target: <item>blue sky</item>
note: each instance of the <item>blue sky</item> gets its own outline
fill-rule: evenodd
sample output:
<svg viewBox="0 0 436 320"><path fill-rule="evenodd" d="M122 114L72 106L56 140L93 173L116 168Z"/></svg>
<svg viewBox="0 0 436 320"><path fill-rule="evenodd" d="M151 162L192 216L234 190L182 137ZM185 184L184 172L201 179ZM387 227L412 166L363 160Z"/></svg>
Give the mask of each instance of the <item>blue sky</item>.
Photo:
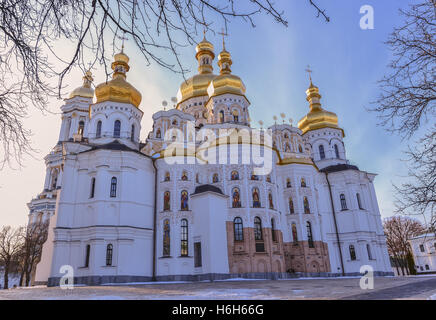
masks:
<svg viewBox="0 0 436 320"><path fill-rule="evenodd" d="M318 0L319 6L325 9L331 20L328 24L321 18L316 18L316 10L305 1L294 0L290 1L276 1L278 7L283 9L290 26L286 27L275 22L270 16L260 15L255 18L255 28L241 21L232 21L229 26L226 47L233 57L232 72L242 78L247 88L247 96L251 103L250 112L254 123L261 119L268 125L273 124L273 116L283 112L296 123L307 113L308 109L305 92L308 86L308 76L305 70L309 63L313 71L313 82L319 87L324 108L337 114L340 126L345 130L345 141L348 158L363 170L378 174L375 184L382 217L393 215L393 196L391 182L400 182L399 176L408 173L400 159L407 143L377 126L376 114L370 113L365 109L378 95L377 80L382 78L390 58L390 52L384 43L394 26L399 26L404 19L397 14L400 7L405 8L411 1L385 0L381 1L367 0ZM40 152L31 157L26 157L23 169L4 168L0 173L0 200L4 208L0 213L0 224L21 224L27 221L27 202L42 190L45 173L44 157L57 142L60 125L59 107L63 101L53 100L50 105L51 113L43 115L38 111L32 110L26 124L33 132L34 145ZM145 138L151 128L151 115L160 109L161 101L176 95L179 86L183 79L181 75L173 73L154 64L146 66L139 53L129 46L128 40L125 51L131 58L131 69L127 79L141 91L143 98L141 108L144 112L141 138ZM361 16L359 12L361 5L370 5L374 7L375 30L361 30L359 26ZM181 50L181 58L185 66L196 72L195 50L193 46ZM81 72L75 69L69 76L67 82L71 88L81 85ZM207 34L208 40L214 43L217 54L221 49L221 36ZM96 84L104 80L103 70L94 69ZM222 29L218 21L215 29Z"/></svg>

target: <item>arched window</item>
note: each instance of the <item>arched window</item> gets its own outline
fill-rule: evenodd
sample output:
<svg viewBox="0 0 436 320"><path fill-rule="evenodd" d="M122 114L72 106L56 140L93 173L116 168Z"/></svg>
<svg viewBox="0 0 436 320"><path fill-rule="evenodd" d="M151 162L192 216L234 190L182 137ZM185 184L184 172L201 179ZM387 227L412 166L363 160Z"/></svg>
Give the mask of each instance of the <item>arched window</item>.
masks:
<svg viewBox="0 0 436 320"><path fill-rule="evenodd" d="M231 174L231 180L239 180L239 173L236 171L232 171Z"/></svg>
<svg viewBox="0 0 436 320"><path fill-rule="evenodd" d="M309 202L307 197L305 197L303 198L304 212L306 214L310 214L310 209Z"/></svg>
<svg viewBox="0 0 436 320"><path fill-rule="evenodd" d="M292 227L291 228L292 232L293 242L294 245L298 245L298 235L297 228L295 223L292 223Z"/></svg>
<svg viewBox="0 0 436 320"><path fill-rule="evenodd" d="M255 240L261 240L263 239L262 232L262 226L261 219L259 217L255 217L254 220L254 230Z"/></svg>
<svg viewBox="0 0 436 320"><path fill-rule="evenodd" d="M181 256L188 256L188 223L187 219L182 219L181 222Z"/></svg>
<svg viewBox="0 0 436 320"><path fill-rule="evenodd" d="M301 178L301 187L306 187L307 186L306 183L305 179L303 178Z"/></svg>
<svg viewBox="0 0 436 320"><path fill-rule="evenodd" d="M273 197L271 192L269 192L268 197L269 203L269 207L270 209L274 209Z"/></svg>
<svg viewBox="0 0 436 320"><path fill-rule="evenodd" d="M356 254L354 245L350 245L349 248L350 258L352 261L356 260Z"/></svg>
<svg viewBox="0 0 436 320"><path fill-rule="evenodd" d="M289 210L290 214L294 214L295 213L294 208L294 206L292 198L289 198Z"/></svg>
<svg viewBox="0 0 436 320"><path fill-rule="evenodd" d="M347 206L345 196L344 194L340 194L341 209L343 210L347 210Z"/></svg>
<svg viewBox="0 0 436 320"><path fill-rule="evenodd" d="M159 127L156 132L156 133L155 137L160 139L161 137L161 131Z"/></svg>
<svg viewBox="0 0 436 320"><path fill-rule="evenodd" d="M177 126L178 124L177 120L175 118L172 122L172 125Z"/></svg>
<svg viewBox="0 0 436 320"><path fill-rule="evenodd" d="M117 119L114 123L114 127L113 136L114 138L118 138L120 137L121 129L121 122L118 120Z"/></svg>
<svg viewBox="0 0 436 320"><path fill-rule="evenodd" d="M234 220L234 240L237 241L243 241L243 222L241 218L240 217L236 217Z"/></svg>
<svg viewBox="0 0 436 320"><path fill-rule="evenodd" d="M188 210L189 210L188 205L188 192L185 190L184 189L181 193L181 210L185 211Z"/></svg>
<svg viewBox="0 0 436 320"><path fill-rule="evenodd" d="M286 142L285 145L285 152L291 152L290 146L288 142Z"/></svg>
<svg viewBox="0 0 436 320"><path fill-rule="evenodd" d="M251 178L251 180L258 181L259 180L259 176L254 174L255 173L252 173Z"/></svg>
<svg viewBox="0 0 436 320"><path fill-rule="evenodd" d="M240 196L240 192L238 188L234 188L232 191L232 208L240 208L241 206Z"/></svg>
<svg viewBox="0 0 436 320"><path fill-rule="evenodd" d="M165 174L164 181L170 181L170 173L167 171Z"/></svg>
<svg viewBox="0 0 436 320"><path fill-rule="evenodd" d="M131 133L130 140L133 141L134 141L135 133L135 126L136 125L132 124L131 129Z"/></svg>
<svg viewBox="0 0 436 320"><path fill-rule="evenodd" d="M168 211L172 210L170 208L170 193L171 192L168 191L164 192L164 211Z"/></svg>
<svg viewBox="0 0 436 320"><path fill-rule="evenodd" d="M267 182L271 183L271 175L267 175L266 180Z"/></svg>
<svg viewBox="0 0 436 320"><path fill-rule="evenodd" d="M187 172L185 171L183 171L181 178L182 181L187 181L188 179Z"/></svg>
<svg viewBox="0 0 436 320"><path fill-rule="evenodd" d="M215 183L219 182L219 178L217 173L215 173L214 175L213 173L212 182Z"/></svg>
<svg viewBox="0 0 436 320"><path fill-rule="evenodd" d="M113 245L112 244L108 244L106 250L106 266L112 266L113 249Z"/></svg>
<svg viewBox="0 0 436 320"><path fill-rule="evenodd" d="M84 121L79 121L78 132L79 135L83 135L84 133L84 128L85 124Z"/></svg>
<svg viewBox="0 0 436 320"><path fill-rule="evenodd" d="M261 206L260 198L259 193L259 189L257 188L253 188L252 193L253 204L253 208L260 208Z"/></svg>
<svg viewBox="0 0 436 320"><path fill-rule="evenodd" d="M234 122L238 122L239 120L239 115L237 110L233 110L233 120Z"/></svg>
<svg viewBox="0 0 436 320"><path fill-rule="evenodd" d="M102 125L102 121L98 121L97 123L96 134L96 138L100 138L101 136Z"/></svg>
<svg viewBox="0 0 436 320"><path fill-rule="evenodd" d="M95 190L95 185L96 179L93 177L91 180L91 187L90 194L90 198L94 198Z"/></svg>
<svg viewBox="0 0 436 320"><path fill-rule="evenodd" d="M169 219L165 219L163 225L163 256L170 256L170 223Z"/></svg>
<svg viewBox="0 0 436 320"><path fill-rule="evenodd" d="M368 244L366 244L367 251L368 255L368 259L371 260L373 260L371 249L370 245Z"/></svg>
<svg viewBox="0 0 436 320"><path fill-rule="evenodd" d="M51 185L52 189L55 189L57 187L58 171L57 169L53 169L52 172L51 181Z"/></svg>
<svg viewBox="0 0 436 320"><path fill-rule="evenodd" d="M70 135L71 125L71 118L68 118L66 133L66 139L67 141Z"/></svg>
<svg viewBox="0 0 436 320"><path fill-rule="evenodd" d="M338 158L340 158L339 154L339 150L337 144L334 145L335 154L336 158L340 159Z"/></svg>
<svg viewBox="0 0 436 320"><path fill-rule="evenodd" d="M287 178L286 182L286 186L287 188L291 188L292 187L290 178Z"/></svg>
<svg viewBox="0 0 436 320"><path fill-rule="evenodd" d="M356 195L358 206L359 209L363 209L361 201L360 195L358 192Z"/></svg>
<svg viewBox="0 0 436 320"><path fill-rule="evenodd" d="M110 193L110 197L116 197L117 185L117 179L116 177L112 177L111 182Z"/></svg>
<svg viewBox="0 0 436 320"><path fill-rule="evenodd" d="M303 149L301 145L299 145L298 149L300 153L303 153Z"/></svg>
<svg viewBox="0 0 436 320"><path fill-rule="evenodd" d="M88 243L88 245L86 245L86 252L85 259L85 263L84 267L88 268L89 267L90 257L90 253L91 247Z"/></svg>
<svg viewBox="0 0 436 320"><path fill-rule="evenodd" d="M319 148L320 159L323 160L321 159L325 159L325 155L324 146L322 145L320 145Z"/></svg>
<svg viewBox="0 0 436 320"><path fill-rule="evenodd" d="M277 241L276 234L275 226L275 222L274 218L271 218L271 229L272 241L275 242Z"/></svg>
<svg viewBox="0 0 436 320"><path fill-rule="evenodd" d="M307 234L309 248L314 248L314 245L312 231L311 224L308 220L306 224Z"/></svg>
<svg viewBox="0 0 436 320"><path fill-rule="evenodd" d="M224 111L222 110L220 111L219 112L219 122L222 123L224 122Z"/></svg>

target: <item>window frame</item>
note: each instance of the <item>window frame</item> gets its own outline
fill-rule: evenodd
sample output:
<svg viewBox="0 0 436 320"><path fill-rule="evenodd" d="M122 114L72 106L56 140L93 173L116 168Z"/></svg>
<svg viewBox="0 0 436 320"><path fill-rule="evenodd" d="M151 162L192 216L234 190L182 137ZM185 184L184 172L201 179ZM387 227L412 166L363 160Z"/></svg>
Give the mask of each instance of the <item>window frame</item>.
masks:
<svg viewBox="0 0 436 320"><path fill-rule="evenodd" d="M106 247L106 266L112 266L113 262L113 246L110 242Z"/></svg>
<svg viewBox="0 0 436 320"><path fill-rule="evenodd" d="M261 218L257 216L254 219L254 231L255 241L263 241L262 223Z"/></svg>
<svg viewBox="0 0 436 320"><path fill-rule="evenodd" d="M241 217L235 217L233 221L234 237L234 241L244 241L243 226L243 221Z"/></svg>
<svg viewBox="0 0 436 320"><path fill-rule="evenodd" d="M180 237L181 245L180 250L180 255L184 257L189 255L189 230L189 225L188 220L184 218L184 219L181 220L181 239Z"/></svg>
<svg viewBox="0 0 436 320"><path fill-rule="evenodd" d="M113 138L120 138L121 136L121 122L120 120L116 120L114 121Z"/></svg>
<svg viewBox="0 0 436 320"><path fill-rule="evenodd" d="M111 179L110 190L110 197L112 198L116 198L117 196L117 177L113 176Z"/></svg>
<svg viewBox="0 0 436 320"><path fill-rule="evenodd" d="M324 160L326 158L325 156L325 152L324 145L320 144L322 145L319 145L318 150L319 148L320 160Z"/></svg>
<svg viewBox="0 0 436 320"><path fill-rule="evenodd" d="M349 210L348 209L348 207L347 206L345 194L341 193L340 196L341 211Z"/></svg>

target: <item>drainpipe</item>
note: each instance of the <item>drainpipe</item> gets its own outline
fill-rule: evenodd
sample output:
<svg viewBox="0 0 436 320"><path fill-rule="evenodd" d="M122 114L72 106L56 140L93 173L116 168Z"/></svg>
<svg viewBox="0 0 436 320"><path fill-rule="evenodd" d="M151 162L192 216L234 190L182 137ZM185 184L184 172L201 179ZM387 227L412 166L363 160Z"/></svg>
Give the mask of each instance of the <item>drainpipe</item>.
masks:
<svg viewBox="0 0 436 320"><path fill-rule="evenodd" d="M152 163L154 168L155 174L154 198L154 218L153 225L154 223L153 232L153 262L152 277L152 281L156 281L156 238L157 218L157 184L158 180L157 175L157 168L155 163L156 159L152 158Z"/></svg>
<svg viewBox="0 0 436 320"><path fill-rule="evenodd" d="M339 252L341 265L342 272L342 276L345 276L345 272L344 267L342 252L341 248L339 235L338 228L335 211L330 182L329 181L327 172L325 172L326 178L328 185L329 190L331 207L334 221L336 237L338 245Z"/></svg>

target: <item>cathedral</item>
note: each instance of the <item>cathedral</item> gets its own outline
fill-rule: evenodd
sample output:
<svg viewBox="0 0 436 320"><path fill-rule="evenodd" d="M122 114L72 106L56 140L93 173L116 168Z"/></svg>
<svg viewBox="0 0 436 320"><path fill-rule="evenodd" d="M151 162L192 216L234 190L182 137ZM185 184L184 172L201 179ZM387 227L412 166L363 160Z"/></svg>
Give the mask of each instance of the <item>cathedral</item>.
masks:
<svg viewBox="0 0 436 320"><path fill-rule="evenodd" d="M243 80L231 72L232 58L224 45L217 58L219 74L214 72L215 49L205 37L196 47L195 57L198 62L198 73L180 84L175 107L152 114L153 126L145 141L140 141L141 123L145 107L141 107L141 93L127 81L129 58L123 50L114 56L112 80L94 86L92 74L88 71L83 78L83 85L72 91L61 107L62 121L58 142L45 158L46 173L43 191L29 202L29 223L44 221L49 222L49 232L34 279L36 284L59 285L67 266L73 271L74 283L90 285L155 281L195 281L237 278L279 279L307 276L332 276L359 275L362 266L371 265L375 275L392 275L374 184L375 174L361 170L347 160L343 129L338 124L338 115L323 108L319 89L311 80L307 92L308 112L298 123L298 127L283 123L260 129L251 128L249 112L251 107ZM246 156L261 146L264 163Z"/></svg>

